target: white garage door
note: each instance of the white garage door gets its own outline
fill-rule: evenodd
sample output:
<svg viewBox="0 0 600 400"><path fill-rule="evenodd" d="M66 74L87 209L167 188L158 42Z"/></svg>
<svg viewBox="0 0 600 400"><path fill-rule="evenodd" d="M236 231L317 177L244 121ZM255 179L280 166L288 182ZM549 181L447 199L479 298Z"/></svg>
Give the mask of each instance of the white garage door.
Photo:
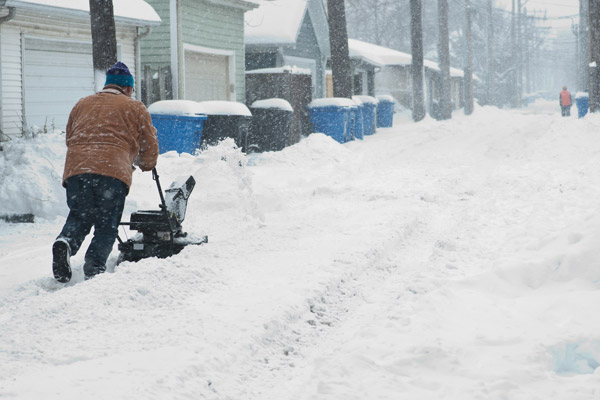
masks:
<svg viewBox="0 0 600 400"><path fill-rule="evenodd" d="M72 108L79 99L94 93L94 81L92 48L91 44L63 41L43 40L27 38L25 42L24 65L24 98L26 122L29 127L37 126L39 130L46 126L49 130L54 126L58 129L65 129L69 114Z"/></svg>
<svg viewBox="0 0 600 400"><path fill-rule="evenodd" d="M185 99L197 101L220 100L230 100L229 91L229 85L230 81L229 76L229 56L208 54L189 50L185 50Z"/></svg>

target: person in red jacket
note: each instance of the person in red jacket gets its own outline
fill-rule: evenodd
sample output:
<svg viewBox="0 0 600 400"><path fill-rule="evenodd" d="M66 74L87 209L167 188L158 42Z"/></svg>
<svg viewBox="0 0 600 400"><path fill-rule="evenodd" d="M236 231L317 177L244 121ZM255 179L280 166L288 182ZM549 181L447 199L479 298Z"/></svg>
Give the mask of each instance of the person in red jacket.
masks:
<svg viewBox="0 0 600 400"><path fill-rule="evenodd" d="M99 92L79 100L70 113L66 129L67 152L63 177L63 185L66 189L67 204L70 210L64 227L52 246L54 278L60 282L68 282L71 278L70 256L75 255L93 226L94 235L85 255L84 272L86 280L105 271L107 259L113 247L117 234L117 228L122 215L125 199L132 181L132 165L136 164L143 171L151 171L156 164L158 153L158 143L155 130L148 111L142 102L132 99L134 80L127 66L119 61L107 71L105 87Z"/></svg>
<svg viewBox="0 0 600 400"><path fill-rule="evenodd" d="M560 93L559 97L559 101L561 108L562 115L563 117L570 116L570 111L572 104L572 100L570 92L568 91L566 86L563 86L562 90Z"/></svg>

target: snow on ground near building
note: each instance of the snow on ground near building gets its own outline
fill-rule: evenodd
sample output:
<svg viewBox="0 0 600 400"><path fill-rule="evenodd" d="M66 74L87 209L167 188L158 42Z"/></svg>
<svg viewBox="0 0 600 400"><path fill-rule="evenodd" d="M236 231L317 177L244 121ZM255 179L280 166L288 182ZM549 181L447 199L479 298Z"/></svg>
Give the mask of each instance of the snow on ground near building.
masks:
<svg viewBox="0 0 600 400"><path fill-rule="evenodd" d="M281 152L244 156L228 141L197 156L162 154L157 165L163 185L191 173L197 181L183 226L191 235L209 235L209 244L187 248L173 258L115 265L116 251L109 258L109 273L89 281L82 281L82 253L73 257L74 281L63 286L51 279L51 243L61 228L66 213L60 188L63 136L47 135L22 147L11 142L0 156L2 206L18 211L30 207L39 217L35 224L0 224L0 399L166 399L472 399L598 399L600 395L600 185L600 116L562 118L554 101L517 112L479 107L471 118L457 113L452 121L439 122L429 119L414 125L406 115L397 115L395 126L359 141L342 145L318 133ZM159 200L150 175L136 172L125 212L156 207Z"/></svg>

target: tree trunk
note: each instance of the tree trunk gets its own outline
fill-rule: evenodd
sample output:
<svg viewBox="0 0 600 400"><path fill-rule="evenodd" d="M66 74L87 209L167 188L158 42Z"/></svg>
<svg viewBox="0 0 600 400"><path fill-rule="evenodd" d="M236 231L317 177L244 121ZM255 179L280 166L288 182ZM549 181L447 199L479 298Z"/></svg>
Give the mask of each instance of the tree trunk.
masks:
<svg viewBox="0 0 600 400"><path fill-rule="evenodd" d="M412 59L411 72L412 74L413 120L417 122L425 118L425 111L423 81L424 64L423 45L422 18L422 0L410 0L411 20L411 41Z"/></svg>
<svg viewBox="0 0 600 400"><path fill-rule="evenodd" d="M488 43L488 63L487 102L489 105L493 105L495 100L494 97L495 93L494 81L495 75L494 52L494 47L493 43L494 39L494 31L493 12L494 0L488 0L488 35L487 39Z"/></svg>
<svg viewBox="0 0 600 400"><path fill-rule="evenodd" d="M352 89L351 72L349 56L348 39L346 21L344 0L327 0L329 30L331 53L331 60L334 97L339 97L352 98Z"/></svg>
<svg viewBox="0 0 600 400"><path fill-rule="evenodd" d="M97 91L101 90L104 85L106 70L110 68L117 60L117 48L113 4L112 0L89 0L92 38L93 54L93 64L95 75L95 86Z"/></svg>
<svg viewBox="0 0 600 400"><path fill-rule="evenodd" d="M440 113L439 118L443 120L452 118L451 89L450 66L449 42L448 19L448 0L438 0L438 12L439 34L439 46L438 50L439 54L440 78Z"/></svg>
<svg viewBox="0 0 600 400"><path fill-rule="evenodd" d="M466 116L472 114L474 108L472 74L473 76L472 59L472 48L471 25L471 11L470 0L465 0L466 26L465 25L466 47L466 66L464 71L465 91L465 101L464 112Z"/></svg>
<svg viewBox="0 0 600 400"><path fill-rule="evenodd" d="M588 12L589 16L589 44L590 54L588 71L589 69L589 108L590 112L596 112L600 111L600 78L598 73L600 65L600 0L589 0L589 8Z"/></svg>

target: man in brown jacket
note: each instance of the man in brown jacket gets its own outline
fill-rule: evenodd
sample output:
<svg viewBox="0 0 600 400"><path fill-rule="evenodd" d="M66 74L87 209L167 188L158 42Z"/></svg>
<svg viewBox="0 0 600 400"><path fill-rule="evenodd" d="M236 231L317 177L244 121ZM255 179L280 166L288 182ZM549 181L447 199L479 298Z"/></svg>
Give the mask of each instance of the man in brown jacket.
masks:
<svg viewBox="0 0 600 400"><path fill-rule="evenodd" d="M135 81L125 63L118 62L107 71L105 87L100 92L82 99L75 105L70 114L66 130L67 153L62 185L66 188L67 201L70 211L64 226L53 245L53 275L58 282L69 282L71 275L70 256L76 254L93 225L94 229L93 239L85 255L84 272L86 280L105 271L107 258L112 250L117 234L117 228L122 215L125 199L131 185L133 165L137 164L143 172L155 168L158 155L158 143L150 115L144 104L131 98Z"/></svg>

